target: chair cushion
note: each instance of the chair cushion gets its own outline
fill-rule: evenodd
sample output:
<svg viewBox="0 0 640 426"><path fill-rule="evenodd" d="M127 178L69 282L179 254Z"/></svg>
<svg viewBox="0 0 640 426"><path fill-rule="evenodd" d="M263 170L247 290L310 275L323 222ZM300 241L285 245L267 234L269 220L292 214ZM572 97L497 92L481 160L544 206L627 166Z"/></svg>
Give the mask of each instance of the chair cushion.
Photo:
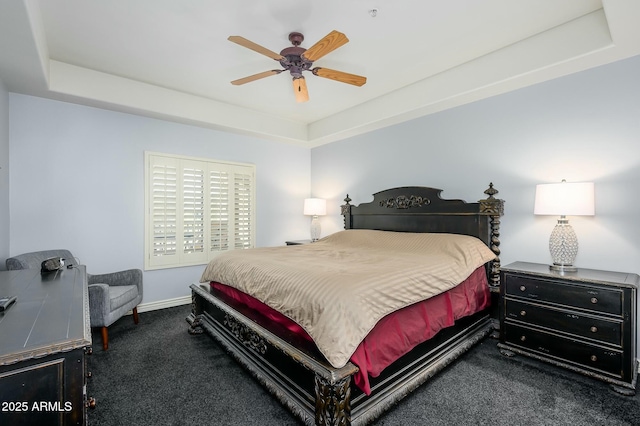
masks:
<svg viewBox="0 0 640 426"><path fill-rule="evenodd" d="M109 286L110 311L114 311L119 308L133 300L138 296L138 291L137 286L133 285L127 285L123 286Z"/></svg>

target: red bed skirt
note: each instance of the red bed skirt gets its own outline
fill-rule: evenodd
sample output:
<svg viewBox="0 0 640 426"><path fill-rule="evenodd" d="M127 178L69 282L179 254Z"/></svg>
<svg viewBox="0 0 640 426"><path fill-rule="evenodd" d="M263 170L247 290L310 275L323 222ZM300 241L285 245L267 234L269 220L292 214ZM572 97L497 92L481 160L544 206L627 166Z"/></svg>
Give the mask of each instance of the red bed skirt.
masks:
<svg viewBox="0 0 640 426"><path fill-rule="evenodd" d="M455 320L478 312L488 307L491 299L485 269L482 265L477 269L463 282L449 291L392 313L381 319L358 347L349 360L360 369L353 379L355 383L367 396L371 393L369 377L377 377L388 366L419 344L431 338L442 329L453 325ZM220 283L212 282L210 287L232 299L260 313L267 318L308 341L312 341L309 335L295 322L254 298L238 290Z"/></svg>

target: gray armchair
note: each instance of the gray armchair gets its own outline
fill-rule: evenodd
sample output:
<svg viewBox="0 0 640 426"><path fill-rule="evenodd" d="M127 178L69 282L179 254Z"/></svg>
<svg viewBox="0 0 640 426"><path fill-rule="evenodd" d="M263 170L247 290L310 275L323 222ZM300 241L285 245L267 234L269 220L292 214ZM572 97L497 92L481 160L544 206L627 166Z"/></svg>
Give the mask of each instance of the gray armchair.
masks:
<svg viewBox="0 0 640 426"><path fill-rule="evenodd" d="M141 269L131 269L112 273L96 275L87 274L90 311L90 319L91 327L100 327L104 351L108 349L108 327L130 310L132 310L135 324L139 322L137 306L142 301L143 291L143 277ZM76 264L76 259L69 250L48 250L23 254L6 259L6 266L7 270L26 269L40 269L43 261L52 257L60 257L65 259L65 265Z"/></svg>

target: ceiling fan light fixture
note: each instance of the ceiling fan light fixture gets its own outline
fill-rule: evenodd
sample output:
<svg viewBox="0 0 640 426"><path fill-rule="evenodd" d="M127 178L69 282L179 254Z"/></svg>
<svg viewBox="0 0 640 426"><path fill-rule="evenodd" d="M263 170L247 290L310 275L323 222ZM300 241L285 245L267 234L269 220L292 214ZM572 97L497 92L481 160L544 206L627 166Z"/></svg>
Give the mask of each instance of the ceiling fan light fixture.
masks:
<svg viewBox="0 0 640 426"><path fill-rule="evenodd" d="M300 103L308 101L309 97L305 77L293 78L293 83L294 91L296 102Z"/></svg>
<svg viewBox="0 0 640 426"><path fill-rule="evenodd" d="M365 77L325 68L311 68L314 61L341 47L349 41L344 34L334 30L328 34L308 49L299 46L305 38L300 32L293 32L289 34L289 41L294 45L283 49L279 54L240 36L230 36L228 40L278 61L283 69L267 71L232 81L232 85L241 85L288 70L293 78L294 91L297 102L305 102L309 100L306 83L302 72L308 71L317 76L357 86L361 86L367 82Z"/></svg>

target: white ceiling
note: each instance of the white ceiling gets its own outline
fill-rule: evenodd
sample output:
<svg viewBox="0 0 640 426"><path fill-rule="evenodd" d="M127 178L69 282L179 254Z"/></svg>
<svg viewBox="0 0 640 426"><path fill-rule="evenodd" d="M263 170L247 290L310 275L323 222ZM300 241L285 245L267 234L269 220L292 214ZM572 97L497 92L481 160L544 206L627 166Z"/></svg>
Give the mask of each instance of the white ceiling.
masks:
<svg viewBox="0 0 640 426"><path fill-rule="evenodd" d="M0 2L0 77L10 90L257 136L264 138L315 146L634 55L640 54L640 0L321 0L236 0L232 2L202 0L12 0ZM229 35L240 35L275 52L289 46L288 33L298 31L306 36L302 46L307 48L334 29L346 34L351 41L313 64L368 77L365 86L357 87L306 74L310 102L295 103L290 76L286 72L240 86L230 85L231 80L281 67L276 61L226 40ZM375 7L378 16L369 14Z"/></svg>

